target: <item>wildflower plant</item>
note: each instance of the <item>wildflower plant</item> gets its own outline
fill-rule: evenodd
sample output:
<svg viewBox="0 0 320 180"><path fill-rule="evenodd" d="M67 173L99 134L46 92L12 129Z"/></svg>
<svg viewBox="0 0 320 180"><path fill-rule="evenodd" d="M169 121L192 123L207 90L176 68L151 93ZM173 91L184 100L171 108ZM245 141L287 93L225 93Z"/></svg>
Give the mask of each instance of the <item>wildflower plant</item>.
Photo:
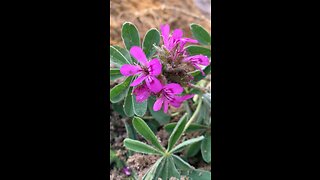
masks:
<svg viewBox="0 0 320 180"><path fill-rule="evenodd" d="M211 122L211 92L208 88L209 83L205 78L211 71L211 36L202 26L195 24L190 25L193 38L184 37L183 31L180 29L171 30L169 25L160 25L160 31L155 28L150 29L145 35L141 45L139 32L134 24L127 22L122 25L122 37L125 47L114 46L110 46L110 63L117 67L110 69L110 79L115 80L121 78L124 80L110 90L110 100L113 105L113 109L119 112L122 116L129 117L133 117L132 121L124 121L128 137L124 141L124 145L129 151L129 156L136 152L150 154L159 155L158 161L148 170L143 179L149 180L161 178L162 180L166 180L172 177L180 178L182 175L187 176L191 179L210 179L211 173L206 171L200 170L193 167L180 157L177 153L185 152L186 158L194 156L201 150L204 161L210 164L211 160L211 132L210 128ZM163 126L170 134L167 147L163 147L158 140L155 135L158 129ZM186 133L192 131L198 131L201 136L184 141L177 145L178 140ZM171 117L184 113L178 123L169 123ZM148 141L151 145L138 141L138 133ZM183 105L185 110L178 110ZM147 122L142 119L149 119Z"/></svg>

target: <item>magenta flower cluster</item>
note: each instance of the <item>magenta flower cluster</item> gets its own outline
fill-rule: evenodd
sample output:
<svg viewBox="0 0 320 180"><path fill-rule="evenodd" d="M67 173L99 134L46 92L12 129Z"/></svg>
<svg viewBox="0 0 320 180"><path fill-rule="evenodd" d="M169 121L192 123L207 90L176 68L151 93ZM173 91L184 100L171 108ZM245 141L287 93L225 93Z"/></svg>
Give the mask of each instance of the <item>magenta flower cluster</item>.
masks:
<svg viewBox="0 0 320 180"><path fill-rule="evenodd" d="M139 63L138 65L134 65L126 64L121 67L120 71L123 76L137 76L137 78L132 82L130 86L134 86L133 94L136 96L136 102L142 102L148 99L151 94L156 95L157 99L153 106L153 111L159 111L163 106L163 111L167 113L169 104L174 107L179 108L184 101L193 97L195 95L191 94L182 96L179 96L184 90L180 84L176 83L170 83L166 84L158 78L162 72L162 65L160 60L156 58L149 61L143 51L140 47L135 46L130 49L130 53ZM183 62L191 64L192 66L202 72L202 75L205 75L200 66L206 66L210 65L209 60L206 56L202 55L189 56L185 48L185 43L197 43L198 41L193 39L187 38L183 38L183 31L179 29L175 29L171 35L169 25L165 25L160 27L164 45L164 47L168 53L169 52L168 58L174 60L178 57L184 57L182 61Z"/></svg>

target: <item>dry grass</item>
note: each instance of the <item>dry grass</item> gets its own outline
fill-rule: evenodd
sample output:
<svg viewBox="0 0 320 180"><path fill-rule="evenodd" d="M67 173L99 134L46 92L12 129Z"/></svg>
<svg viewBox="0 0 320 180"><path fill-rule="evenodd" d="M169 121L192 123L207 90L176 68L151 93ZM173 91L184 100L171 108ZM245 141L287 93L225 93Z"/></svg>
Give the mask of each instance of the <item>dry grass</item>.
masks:
<svg viewBox="0 0 320 180"><path fill-rule="evenodd" d="M193 0L127 0L110 0L110 14L111 12L110 21L110 44L123 46L121 38L121 27L124 22L128 21L134 23L137 27L140 33L140 36L144 36L147 30L151 28L155 28L159 29L160 24L170 24L172 29L176 28L180 28L184 30L186 36L191 36L189 28L189 24L193 23L197 23L203 25L207 30L211 31L211 23L209 18L203 15L199 9L195 5Z"/></svg>

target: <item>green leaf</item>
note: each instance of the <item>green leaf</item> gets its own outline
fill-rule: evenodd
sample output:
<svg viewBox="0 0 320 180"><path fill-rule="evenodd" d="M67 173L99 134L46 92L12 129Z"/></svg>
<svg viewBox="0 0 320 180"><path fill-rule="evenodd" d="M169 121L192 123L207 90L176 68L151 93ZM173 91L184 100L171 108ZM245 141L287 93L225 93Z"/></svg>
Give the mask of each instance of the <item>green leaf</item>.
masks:
<svg viewBox="0 0 320 180"><path fill-rule="evenodd" d="M124 101L124 105L123 108L125 113L128 117L132 117L134 114L134 109L132 101L133 96L132 95L132 91L133 87L130 87L126 97Z"/></svg>
<svg viewBox="0 0 320 180"><path fill-rule="evenodd" d="M112 46L110 46L110 61L119 66L122 66L124 64L130 64L130 63L116 48Z"/></svg>
<svg viewBox="0 0 320 180"><path fill-rule="evenodd" d="M211 45L211 37L209 33L201 26L197 24L194 24L194 23L190 25L190 28L192 32L193 37L197 39L198 40L200 44L207 45Z"/></svg>
<svg viewBox="0 0 320 180"><path fill-rule="evenodd" d="M162 178L163 180L162 176L164 173L164 168L166 164L166 157L163 157L163 158L159 164L156 170L156 172L154 176L154 179Z"/></svg>
<svg viewBox="0 0 320 180"><path fill-rule="evenodd" d="M210 58L211 58L211 50L207 48L201 46L193 45L189 45L191 46L187 46L186 48L190 55L197 55L201 54L206 56Z"/></svg>
<svg viewBox="0 0 320 180"><path fill-rule="evenodd" d="M113 110L114 110L118 113L123 117L126 117L126 115L123 110L123 101L116 103L112 103L112 106Z"/></svg>
<svg viewBox="0 0 320 180"><path fill-rule="evenodd" d="M201 136L196 138L190 139L188 140L183 142L175 147L170 151L170 153L177 152L181 151L182 149L189 145L200 141L204 139L204 136Z"/></svg>
<svg viewBox="0 0 320 180"><path fill-rule="evenodd" d="M131 82L132 78L132 76L131 76L127 78L126 79L126 80L120 84L117 85L110 90L110 100L112 103L116 103L124 99L124 98L127 94L129 89L129 86Z"/></svg>
<svg viewBox="0 0 320 180"><path fill-rule="evenodd" d="M176 155L172 155L173 157L174 162L178 170L187 170L194 169L194 167L193 167L189 164L183 160L183 159Z"/></svg>
<svg viewBox="0 0 320 180"><path fill-rule="evenodd" d="M167 156L169 157L165 157L163 161L164 165L162 169L159 174L161 175L159 177L164 180L167 180L171 178L172 177L180 178L180 174L176 168L174 164L174 162L172 158L172 156ZM156 178L158 178L157 176Z"/></svg>
<svg viewBox="0 0 320 180"><path fill-rule="evenodd" d="M153 180L156 172L158 171L156 171L158 168L159 164L163 161L164 157L161 157L161 158L157 160L155 164L151 167L143 177L142 180Z"/></svg>
<svg viewBox="0 0 320 180"><path fill-rule="evenodd" d="M169 122L171 118L171 116L167 115L169 114L164 113L162 109L158 111L153 111L153 106L155 102L155 98L151 97L148 100L148 107L149 111L151 114L160 125L163 125Z"/></svg>
<svg viewBox="0 0 320 180"><path fill-rule="evenodd" d="M164 152L164 150L163 148L159 142L157 138L150 128L148 126L142 119L138 117L134 117L133 120L133 125L137 132L141 135L147 140L151 142L156 148L162 152Z"/></svg>
<svg viewBox="0 0 320 180"><path fill-rule="evenodd" d="M187 122L187 114L184 114L178 122L169 138L168 143L168 151L170 151L175 144L180 138L184 131L185 126Z"/></svg>
<svg viewBox="0 0 320 180"><path fill-rule="evenodd" d="M140 42L140 38L139 33L135 25L129 22L125 22L122 27L122 38L124 43L127 50L130 51L131 47L136 46L137 46L141 47Z"/></svg>
<svg viewBox="0 0 320 180"><path fill-rule="evenodd" d="M129 124L126 120L125 122L125 128L127 133L127 137L131 139L135 140L137 139L135 130L134 129L132 124ZM129 150L128 152L129 156L133 155L134 154L133 151Z"/></svg>
<svg viewBox="0 0 320 180"><path fill-rule="evenodd" d="M204 130L208 128L209 127L198 124L193 123L191 124L190 125L186 131L187 132L192 132L202 130ZM166 125L165 124L164 128L169 134L172 133L173 129L176 127L177 123L170 123Z"/></svg>
<svg viewBox="0 0 320 180"><path fill-rule="evenodd" d="M124 145L127 149L137 152L148 154L155 154L162 155L162 153L156 149L151 146L148 145L142 142L135 140L127 138L124 141Z"/></svg>
<svg viewBox="0 0 320 180"><path fill-rule="evenodd" d="M154 133L156 134L158 129L160 126L160 125L157 121L153 120L148 121L146 122L147 124Z"/></svg>
<svg viewBox="0 0 320 180"><path fill-rule="evenodd" d="M140 103L136 101L136 99L135 95L132 95L132 102L133 106L134 114L141 117L144 116L145 112L146 114L147 108L147 100L143 102Z"/></svg>
<svg viewBox="0 0 320 180"><path fill-rule="evenodd" d="M155 47L152 45L154 45L158 46L160 42L160 34L158 30L154 28L151 28L146 34L143 41L143 51L145 52L146 56L148 59L152 57L156 51Z"/></svg>
<svg viewBox="0 0 320 180"><path fill-rule="evenodd" d="M201 148L201 142L197 142L193 144L192 143L189 147L188 145L188 148L186 152L186 155L184 156L188 157L186 158L193 157L198 154Z"/></svg>
<svg viewBox="0 0 320 180"><path fill-rule="evenodd" d="M194 77L193 82L197 82L206 77L206 75L208 75L211 71L211 64L209 65L206 67L205 67L203 71L204 71L205 75L204 77L201 72L197 70L192 72L191 73L192 76Z"/></svg>
<svg viewBox="0 0 320 180"><path fill-rule="evenodd" d="M211 135L206 135L204 140L201 143L201 150L202 156L204 161L208 163L211 162Z"/></svg>
<svg viewBox="0 0 320 180"><path fill-rule="evenodd" d="M121 71L117 68L111 68L110 71L110 80L114 80L119 78L123 76L120 72Z"/></svg>
<svg viewBox="0 0 320 180"><path fill-rule="evenodd" d="M130 64L132 64L132 60L130 54L128 50L118 46L112 46L115 48L126 58L129 63L130 61Z"/></svg>
<svg viewBox="0 0 320 180"><path fill-rule="evenodd" d="M189 172L184 171L184 172L180 174L184 175L188 175L186 176L190 179L188 180L211 180L211 172L198 169L194 169L196 170L187 171Z"/></svg>
<svg viewBox="0 0 320 180"><path fill-rule="evenodd" d="M168 166L167 164L169 170L169 174L168 176L169 178L174 177L178 178L178 179L180 178L180 174L177 169L174 163L173 157L172 156L168 156L167 160L168 158L167 162Z"/></svg>

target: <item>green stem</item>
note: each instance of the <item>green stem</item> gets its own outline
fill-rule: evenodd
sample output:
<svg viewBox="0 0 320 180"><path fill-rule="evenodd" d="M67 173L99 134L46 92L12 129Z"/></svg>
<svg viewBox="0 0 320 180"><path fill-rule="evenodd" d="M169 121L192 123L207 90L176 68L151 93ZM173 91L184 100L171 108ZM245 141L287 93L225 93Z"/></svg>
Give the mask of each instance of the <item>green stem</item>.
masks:
<svg viewBox="0 0 320 180"><path fill-rule="evenodd" d="M184 129L184 131L187 130L190 125L197 117L200 111L202 103L202 96L197 97L199 98L198 105L195 111L190 119L187 123Z"/></svg>
<svg viewBox="0 0 320 180"><path fill-rule="evenodd" d="M180 114L180 112L176 112L170 115L172 116L172 117Z"/></svg>

